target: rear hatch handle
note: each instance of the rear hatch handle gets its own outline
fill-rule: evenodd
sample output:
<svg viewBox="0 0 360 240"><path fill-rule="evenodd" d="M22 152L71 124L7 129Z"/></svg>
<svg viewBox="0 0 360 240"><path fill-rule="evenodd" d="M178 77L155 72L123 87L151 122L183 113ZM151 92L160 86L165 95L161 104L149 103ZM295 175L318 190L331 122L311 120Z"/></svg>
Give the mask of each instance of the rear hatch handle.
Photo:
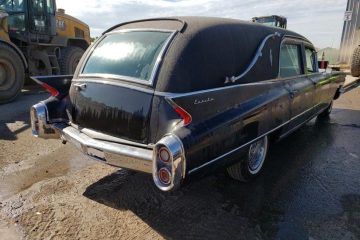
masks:
<svg viewBox="0 0 360 240"><path fill-rule="evenodd" d="M77 91L81 91L86 89L87 85L86 83L75 83L74 86Z"/></svg>

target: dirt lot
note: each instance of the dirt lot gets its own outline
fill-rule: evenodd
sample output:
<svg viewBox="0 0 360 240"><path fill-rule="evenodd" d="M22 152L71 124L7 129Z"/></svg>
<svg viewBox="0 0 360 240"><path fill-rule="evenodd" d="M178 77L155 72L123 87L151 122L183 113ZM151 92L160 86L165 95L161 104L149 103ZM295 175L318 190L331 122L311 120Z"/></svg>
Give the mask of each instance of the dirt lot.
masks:
<svg viewBox="0 0 360 240"><path fill-rule="evenodd" d="M33 89L22 96L14 103L0 106L0 239L164 239L360 239L360 89L358 88L344 95L336 104L330 119L326 122L312 121L284 140L272 146L265 166L264 173L252 183L244 184L231 180L221 171L186 186L180 191L170 194L160 192L153 186L151 176L120 170L89 160L69 145L63 145L57 140L40 140L32 137L29 124L28 110L31 105L48 96Z"/></svg>

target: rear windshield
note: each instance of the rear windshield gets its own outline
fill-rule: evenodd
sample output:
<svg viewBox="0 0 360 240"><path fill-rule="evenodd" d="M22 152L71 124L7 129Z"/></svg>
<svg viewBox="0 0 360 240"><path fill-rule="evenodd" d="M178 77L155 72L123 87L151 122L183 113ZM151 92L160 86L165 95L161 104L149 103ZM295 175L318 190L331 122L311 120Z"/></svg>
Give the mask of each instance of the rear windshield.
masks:
<svg viewBox="0 0 360 240"><path fill-rule="evenodd" d="M171 34L171 32L148 31L132 31L128 32L120 32L111 34L107 36L97 45L84 66L82 74L89 75L97 75L106 74L113 75L117 77L129 77L144 81L149 81L153 70L160 53Z"/></svg>

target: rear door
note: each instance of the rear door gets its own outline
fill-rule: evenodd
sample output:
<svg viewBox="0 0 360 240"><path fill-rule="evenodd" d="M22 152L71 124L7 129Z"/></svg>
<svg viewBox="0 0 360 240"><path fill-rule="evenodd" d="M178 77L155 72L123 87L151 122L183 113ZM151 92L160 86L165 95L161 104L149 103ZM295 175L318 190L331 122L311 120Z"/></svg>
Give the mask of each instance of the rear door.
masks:
<svg viewBox="0 0 360 240"><path fill-rule="evenodd" d="M326 107L329 101L328 96L329 96L330 86L329 82L326 78L323 73L318 72L317 61L316 52L313 47L309 45L305 45L304 48L306 64L305 67L306 73L309 79L313 82L314 86L314 105L315 107L314 112L317 112Z"/></svg>
<svg viewBox="0 0 360 240"><path fill-rule="evenodd" d="M304 73L304 69L302 49L302 43L297 40L288 39L283 42L281 47L280 54L280 77L285 79L284 80L285 87L289 92L290 110L291 120L286 130L290 130L296 127L308 119L312 114L312 109L314 101L314 86L312 82Z"/></svg>

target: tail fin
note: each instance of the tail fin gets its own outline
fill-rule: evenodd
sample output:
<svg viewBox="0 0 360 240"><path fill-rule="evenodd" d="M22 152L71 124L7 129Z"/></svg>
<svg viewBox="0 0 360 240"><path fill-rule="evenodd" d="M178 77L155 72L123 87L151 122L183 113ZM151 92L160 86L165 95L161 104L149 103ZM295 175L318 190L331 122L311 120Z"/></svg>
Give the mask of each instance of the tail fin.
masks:
<svg viewBox="0 0 360 240"><path fill-rule="evenodd" d="M70 88L73 75L57 75L53 76L35 76L30 78L40 85L46 90L51 93L51 95L55 97L67 95L69 91Z"/></svg>

